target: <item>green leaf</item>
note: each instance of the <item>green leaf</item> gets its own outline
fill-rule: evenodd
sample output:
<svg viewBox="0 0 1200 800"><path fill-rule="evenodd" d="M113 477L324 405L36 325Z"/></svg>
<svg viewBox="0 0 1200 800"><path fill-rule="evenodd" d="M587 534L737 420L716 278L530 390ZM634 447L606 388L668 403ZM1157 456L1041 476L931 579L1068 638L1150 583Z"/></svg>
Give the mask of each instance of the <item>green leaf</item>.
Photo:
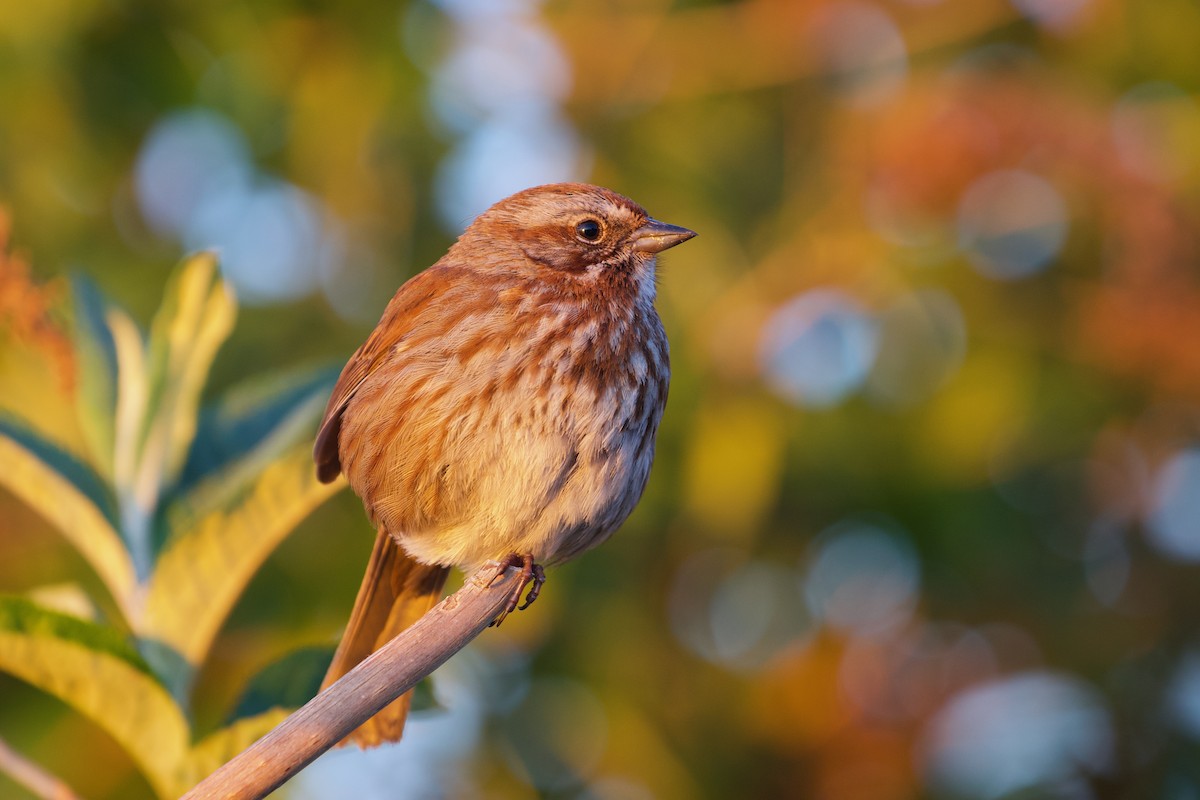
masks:
<svg viewBox="0 0 1200 800"><path fill-rule="evenodd" d="M118 377L116 345L107 322L107 305L98 287L86 276L78 275L72 278L72 292L74 313L73 344L76 355L77 386L76 401L77 411L93 465L107 480L112 481Z"/></svg>
<svg viewBox="0 0 1200 800"><path fill-rule="evenodd" d="M15 495L55 526L89 563L104 583L128 619L132 620L135 583L133 564L115 524L112 503L101 480L84 465L51 443L11 418L0 417L0 481Z"/></svg>
<svg viewBox="0 0 1200 800"><path fill-rule="evenodd" d="M413 687L410 702L410 712L414 713L430 711L445 711L445 706L439 703L433 689L433 682L432 677L426 677L420 681Z"/></svg>
<svg viewBox="0 0 1200 800"><path fill-rule="evenodd" d="M22 598L0 597L0 668L54 696L99 724L129 753L161 798L179 796L178 772L188 753L189 733L186 719L165 689L150 674L134 650L110 629L40 608Z"/></svg>
<svg viewBox="0 0 1200 800"><path fill-rule="evenodd" d="M72 640L94 651L106 653L127 662L135 668L149 675L151 671L132 644L114 628L98 625L78 617L49 609L31 600L18 596L0 595L0 631L31 636L44 636Z"/></svg>
<svg viewBox="0 0 1200 800"><path fill-rule="evenodd" d="M264 668L248 682L234 714L234 718L248 717L275 708L295 709L301 706L317 694L333 656L335 648L331 645L306 647L295 650Z"/></svg>
<svg viewBox="0 0 1200 800"><path fill-rule="evenodd" d="M321 484L316 479L309 448L306 442L266 467L249 490L240 495L232 504L193 521L183 514L188 527L172 532L147 588L145 624L139 634L160 640L182 654L194 668L202 662L215 635L247 583L264 560L309 513L341 487L343 483Z"/></svg>
<svg viewBox="0 0 1200 800"><path fill-rule="evenodd" d="M170 282L163 303L153 321L148 342L147 373L149 391L138 444L138 479L139 495L152 485L158 488L172 486L180 476L196 431L199 397L215 354L232 329L236 314L236 304L231 291L220 275L215 258L211 253L201 253L186 259Z"/></svg>
<svg viewBox="0 0 1200 800"><path fill-rule="evenodd" d="M225 506L246 489L268 464L301 441L310 440L338 373L336 367L317 370L307 369L245 382L226 393L219 402L202 413L198 430L179 487L179 496L171 502L177 530L181 524L181 513L196 518L220 506Z"/></svg>

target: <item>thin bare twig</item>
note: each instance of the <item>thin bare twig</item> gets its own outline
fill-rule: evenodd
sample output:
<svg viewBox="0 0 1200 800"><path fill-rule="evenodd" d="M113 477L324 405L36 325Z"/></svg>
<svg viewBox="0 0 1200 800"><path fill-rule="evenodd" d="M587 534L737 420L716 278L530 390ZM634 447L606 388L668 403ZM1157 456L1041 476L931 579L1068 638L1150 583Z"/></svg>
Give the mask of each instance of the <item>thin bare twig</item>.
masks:
<svg viewBox="0 0 1200 800"><path fill-rule="evenodd" d="M79 796L62 781L37 764L29 760L9 746L4 740L0 738L0 771L4 772L18 784L37 797L47 800L79 800Z"/></svg>
<svg viewBox="0 0 1200 800"><path fill-rule="evenodd" d="M465 582L462 588L442 601L419 620L303 706L265 736L194 787L182 800L258 800L278 787L465 646L495 619L512 593L519 569L511 566L499 575L500 565L491 561Z"/></svg>

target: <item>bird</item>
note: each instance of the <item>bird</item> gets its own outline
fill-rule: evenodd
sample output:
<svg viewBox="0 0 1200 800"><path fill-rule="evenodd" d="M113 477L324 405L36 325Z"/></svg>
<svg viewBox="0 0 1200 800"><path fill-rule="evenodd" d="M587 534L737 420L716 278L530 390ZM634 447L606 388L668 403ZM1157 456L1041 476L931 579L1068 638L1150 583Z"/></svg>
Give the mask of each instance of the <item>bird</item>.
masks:
<svg viewBox="0 0 1200 800"><path fill-rule="evenodd" d="M669 343L655 306L657 254L694 237L695 231L656 220L634 201L606 188L579 182L534 186L499 201L478 216L435 264L400 285L375 328L346 364L332 390L312 451L319 481L330 482L343 473L376 530L375 542L351 615L321 688L327 687L437 604L450 568L472 572L493 560L521 567L516 588L495 623L535 600L545 579L543 565L560 564L605 541L629 516L645 490L669 388ZM410 691L376 714L347 737L363 748L400 740L411 701Z"/></svg>

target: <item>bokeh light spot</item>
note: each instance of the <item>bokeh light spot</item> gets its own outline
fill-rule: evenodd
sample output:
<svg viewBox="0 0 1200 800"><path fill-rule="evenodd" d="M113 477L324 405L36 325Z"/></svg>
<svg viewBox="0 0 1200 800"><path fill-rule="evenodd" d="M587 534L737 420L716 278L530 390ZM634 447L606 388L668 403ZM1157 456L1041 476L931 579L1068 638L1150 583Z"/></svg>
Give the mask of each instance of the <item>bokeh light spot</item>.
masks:
<svg viewBox="0 0 1200 800"><path fill-rule="evenodd" d="M1147 179L1164 182L1194 175L1200 170L1200 103L1177 85L1164 82L1150 82L1136 86L1125 93L1113 108L1111 119L1112 137L1121 165Z"/></svg>
<svg viewBox="0 0 1200 800"><path fill-rule="evenodd" d="M851 105L860 108L876 107L892 99L904 85L908 70L907 48L903 36L893 20L879 6L856 2L839 2L822 7L817 11L812 28L812 43L830 87Z"/></svg>
<svg viewBox="0 0 1200 800"><path fill-rule="evenodd" d="M1194 739L1200 740L1200 653L1193 651L1185 655L1179 664L1172 680L1168 698L1171 715L1177 725Z"/></svg>
<svg viewBox="0 0 1200 800"><path fill-rule="evenodd" d="M1089 0L1012 0L1013 5L1027 18L1046 28L1060 30L1068 28L1079 17L1080 13L1088 4Z"/></svg>
<svg viewBox="0 0 1200 800"><path fill-rule="evenodd" d="M515 192L533 185L578 179L586 170L581 146L575 130L551 108L546 106L515 114L499 116L477 126L458 143L440 166L437 178L437 196L443 222L451 230L460 231L493 203Z"/></svg>
<svg viewBox="0 0 1200 800"><path fill-rule="evenodd" d="M783 566L762 561L744 562L738 550L721 548L697 553L682 565L675 576L669 601L669 611L672 628L677 638L692 651L708 661L739 670L754 670L788 645L806 636L812 628L792 571Z"/></svg>
<svg viewBox="0 0 1200 800"><path fill-rule="evenodd" d="M507 115L546 105L550 101L562 100L571 86L569 66L551 34L525 18L497 16L483 21L467 15L459 29L460 42L434 74L430 97L435 112L444 123L460 132L465 131L495 115Z"/></svg>
<svg viewBox="0 0 1200 800"><path fill-rule="evenodd" d="M1081 779L1080 774L1105 772L1113 758L1114 736L1108 712L1094 689L1077 679L1052 673L1032 672L966 689L949 702L930 723L924 745L926 769L933 785L958 797L986 800L1049 784L1059 787Z"/></svg>
<svg viewBox="0 0 1200 800"><path fill-rule="evenodd" d="M1066 205L1057 189L1043 178L1022 170L999 170L987 174L976 180L964 193L959 205L957 221L959 245L967 254L972 265L984 276L1002 280L1019 279L1039 272L1058 255L1066 239L1067 229Z"/></svg>
<svg viewBox="0 0 1200 800"><path fill-rule="evenodd" d="M310 293L318 282L317 263L322 243L320 210L315 200L289 183L262 178L253 185L230 184L204 196L184 234L184 243L190 249L215 248L221 257L222 269L236 287L240 298L249 303L295 299Z"/></svg>
<svg viewBox="0 0 1200 800"><path fill-rule="evenodd" d="M161 236L182 236L198 206L207 196L228 186L242 185L248 182L253 171L247 146L240 132L221 115L205 109L192 109L171 114L153 127L143 144L136 163L134 178L140 210L152 229Z"/></svg>
<svg viewBox="0 0 1200 800"><path fill-rule="evenodd" d="M904 294L883 311L880 317L879 351L866 386L871 397L889 405L910 406L924 400L944 384L961 364L966 352L966 328L962 313L957 303L949 294L937 289L926 289Z"/></svg>
<svg viewBox="0 0 1200 800"><path fill-rule="evenodd" d="M838 290L816 289L798 296L778 309L764 328L761 350L761 360L768 384L781 396L797 404L819 408L835 405L862 385L874 362L878 346L877 324L853 298Z"/></svg>
<svg viewBox="0 0 1200 800"><path fill-rule="evenodd" d="M321 202L289 182L257 173L243 136L225 117L207 109L193 109L172 114L154 127L145 139L134 170L134 181L142 214L156 234L176 240L187 250L213 249L220 255L222 272L231 280L241 301L251 304L293 300L311 293L319 285L321 261L337 254L336 237L326 236L326 212Z"/></svg>
<svg viewBox="0 0 1200 800"><path fill-rule="evenodd" d="M538 16L536 0L511 0L495 3L485 0L438 0L453 24L453 46L433 68L430 101L434 114L457 140L437 170L436 196L440 218L446 230L458 233L491 204L517 191L538 184L580 179L588 170L588 158L581 139L559 107L571 87L570 66L557 41Z"/></svg>
<svg viewBox="0 0 1200 800"><path fill-rule="evenodd" d="M1200 449L1192 448L1179 453L1172 457L1159 473L1155 484L1153 506L1148 525L1149 540L1158 550L1169 557L1184 561L1200 561Z"/></svg>
<svg viewBox="0 0 1200 800"><path fill-rule="evenodd" d="M902 535L888 531L872 523L852 520L840 523L822 533L805 575L804 590L813 617L840 631L861 636L872 636L892 630L910 619L915 609L920 581L920 563L911 545Z"/></svg>
<svg viewBox="0 0 1200 800"><path fill-rule="evenodd" d="M1108 518L1100 518L1091 525L1084 546L1084 566L1087 583L1095 598L1105 606L1112 607L1118 603L1127 585L1131 569L1130 554L1120 525Z"/></svg>
<svg viewBox="0 0 1200 800"><path fill-rule="evenodd" d="M592 782L582 794L578 795L577 800L655 800L656 796L645 784L634 779L621 776L607 776Z"/></svg>
<svg viewBox="0 0 1200 800"><path fill-rule="evenodd" d="M784 570L759 563L752 563L732 574L717 589L711 602L711 628L715 654L721 661L733 663L745 658L763 639L776 612L776 606L780 588L786 584L788 579Z"/></svg>
<svg viewBox="0 0 1200 800"><path fill-rule="evenodd" d="M995 675L998 659L988 638L978 630L950 623L925 623L911 625L893 637L878 639L857 638L849 642L839 667L839 687L864 716L877 720L898 721L923 719L953 691Z"/></svg>

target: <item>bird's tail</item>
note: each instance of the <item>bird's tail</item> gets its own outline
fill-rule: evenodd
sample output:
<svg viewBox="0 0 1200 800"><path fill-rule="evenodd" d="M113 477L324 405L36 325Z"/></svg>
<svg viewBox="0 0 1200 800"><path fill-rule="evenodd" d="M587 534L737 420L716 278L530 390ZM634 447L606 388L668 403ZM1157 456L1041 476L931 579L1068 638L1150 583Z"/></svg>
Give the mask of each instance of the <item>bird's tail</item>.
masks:
<svg viewBox="0 0 1200 800"><path fill-rule="evenodd" d="M441 566L422 564L407 556L396 542L384 531L379 530L367 569L345 632L322 684L322 690L342 676L433 607L440 597L449 569ZM350 734L342 744L353 742L364 748L377 746L383 742L398 741L401 737L411 701L411 690L395 700Z"/></svg>

